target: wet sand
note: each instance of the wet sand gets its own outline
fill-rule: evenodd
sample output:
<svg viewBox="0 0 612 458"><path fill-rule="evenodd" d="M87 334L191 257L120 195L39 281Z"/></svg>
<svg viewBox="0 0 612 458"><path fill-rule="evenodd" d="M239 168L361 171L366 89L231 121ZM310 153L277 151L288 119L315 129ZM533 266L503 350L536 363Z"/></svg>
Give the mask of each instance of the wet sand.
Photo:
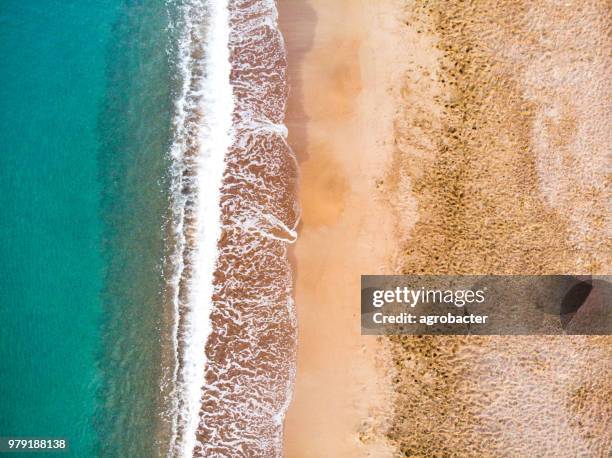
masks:
<svg viewBox="0 0 612 458"><path fill-rule="evenodd" d="M295 297L298 313L298 364L294 395L285 422L285 457L357 456L387 456L393 451L385 445L390 399L389 383L383 367L389 359L386 341L361 336L359 326L360 274L389 272L397 242L391 209L385 201L383 178L391 159L392 145L393 94L389 90L399 73L393 70L398 48L391 46L402 36L394 29L399 25L388 16L393 13L393 2L309 1L286 0L279 5L281 27L288 48L291 91L287 119L289 141L300 161L300 200L303 212L298 241L293 252L295 275Z"/></svg>

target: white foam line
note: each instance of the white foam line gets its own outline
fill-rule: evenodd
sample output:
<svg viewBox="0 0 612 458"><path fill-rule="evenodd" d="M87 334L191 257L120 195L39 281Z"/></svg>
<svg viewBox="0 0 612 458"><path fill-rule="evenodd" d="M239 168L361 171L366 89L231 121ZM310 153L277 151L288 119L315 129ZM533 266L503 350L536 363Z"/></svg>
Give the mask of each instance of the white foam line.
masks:
<svg viewBox="0 0 612 458"><path fill-rule="evenodd" d="M246 128L254 134L257 134L261 132L269 132L274 133L280 135L285 141L288 135L288 130L285 124L278 124L274 123L267 119L259 120L253 119L249 119L247 122L243 123L240 127Z"/></svg>
<svg viewBox="0 0 612 458"><path fill-rule="evenodd" d="M221 188L227 153L233 141L232 116L234 108L233 91L230 84L229 15L227 0L216 0L209 2L194 0L186 4L184 21L185 31L180 48L179 65L184 81L180 98L177 102L175 124L177 133L171 153L174 161L181 163L185 160L186 136L197 135L198 150L195 158L196 172L193 182L195 189L195 249L187 261L192 265L192 275L189 282L185 307L183 364L175 380L177 388L176 396L182 400L182 412L176 412L170 454L192 458L197 442L197 435L200 419L206 360L205 346L211 331L210 315L212 310L213 278L218 256L217 246L221 233L221 210L220 206ZM194 38L204 47L203 65L204 71L201 77L193 73L193 67L202 67L202 63L192 61L191 53ZM186 125L189 111L201 113L199 124L195 127ZM178 209L178 226L174 232L182 232L184 209ZM203 24L197 17L207 13ZM177 196L177 200L184 206L185 199ZM178 339L178 329L173 329L173 335ZM184 240L179 240L179 246L186 244ZM176 186L174 192L180 192L180 186ZM181 440L177 445L179 429Z"/></svg>
<svg viewBox="0 0 612 458"><path fill-rule="evenodd" d="M209 2L210 13L207 33L204 38L206 75L201 83L203 120L199 133L199 150L196 182L198 191L196 215L197 219L197 244L194 259L194 272L189 289L189 330L187 334L184 365L188 405L187 426L182 451L183 457L191 457L196 443L196 435L199 424L205 365L205 345L211 331L210 314L212 310L213 278L218 256L217 244L221 234L221 209L220 204L221 188L227 152L232 143L232 115L234 107L233 93L230 81L231 67L229 49L229 14L227 1L217 0Z"/></svg>

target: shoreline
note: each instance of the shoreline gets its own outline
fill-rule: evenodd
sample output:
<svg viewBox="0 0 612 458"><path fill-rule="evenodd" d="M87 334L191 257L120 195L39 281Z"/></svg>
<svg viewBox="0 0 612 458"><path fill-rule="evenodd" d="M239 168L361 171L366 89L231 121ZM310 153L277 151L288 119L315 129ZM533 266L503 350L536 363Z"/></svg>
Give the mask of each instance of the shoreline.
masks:
<svg viewBox="0 0 612 458"><path fill-rule="evenodd" d="M284 456L390 456L394 451L384 440L392 409L392 393L388 368L391 358L387 340L361 336L359 322L360 274L393 273L394 249L399 246L393 212L385 192L384 179L392 160L394 107L395 95L392 90L401 72L397 55L402 46L394 1L364 2L285 1L279 3L279 24L285 40L291 89L285 121L289 131L289 142L300 163L300 199L302 214L298 239L291 252L294 274L294 292L298 318L298 363L292 402L285 417Z"/></svg>

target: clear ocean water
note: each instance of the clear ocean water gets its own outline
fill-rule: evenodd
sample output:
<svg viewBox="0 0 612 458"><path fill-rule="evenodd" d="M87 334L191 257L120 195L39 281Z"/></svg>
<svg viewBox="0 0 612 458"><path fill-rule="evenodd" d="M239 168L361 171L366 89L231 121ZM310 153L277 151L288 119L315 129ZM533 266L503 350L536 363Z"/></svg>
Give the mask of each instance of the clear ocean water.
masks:
<svg viewBox="0 0 612 458"><path fill-rule="evenodd" d="M169 50L172 44L167 3L151 0L3 0L0 5L0 148L0 436L61 436L70 440L70 456L155 456L160 400L161 356L160 328L163 312L162 260L164 255L164 226L167 215L167 155L171 132L173 74Z"/></svg>

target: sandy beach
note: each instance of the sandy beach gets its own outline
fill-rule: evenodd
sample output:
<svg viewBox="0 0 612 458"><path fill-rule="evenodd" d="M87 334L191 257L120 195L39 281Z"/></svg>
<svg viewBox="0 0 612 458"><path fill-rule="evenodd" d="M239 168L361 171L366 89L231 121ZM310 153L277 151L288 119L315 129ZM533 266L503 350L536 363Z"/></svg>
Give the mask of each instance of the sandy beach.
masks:
<svg viewBox="0 0 612 458"><path fill-rule="evenodd" d="M293 257L299 326L298 367L294 397L285 422L285 454L289 457L350 456L496 456L503 455L608 456L612 442L605 418L610 416L610 361L612 345L609 337L501 337L497 338L405 337L378 340L359 335L359 275L364 274L609 274L611 265L609 203L609 146L610 96L601 90L610 81L609 10L599 1L559 7L542 2L462 2L284 0L279 5L281 27L287 44L292 89L287 120L290 142L300 161L300 197L303 213Z"/></svg>
<svg viewBox="0 0 612 458"><path fill-rule="evenodd" d="M426 62L416 58L406 73L403 88L404 99L396 115L394 166L388 179L395 185L395 198L400 201L408 194L418 202L418 221L402 243L401 272L408 274L610 274L609 163L610 133L601 126L609 125L611 100L601 90L610 80L609 10L602 1L559 5L542 2L406 2L405 25L420 36L419 46L436 58ZM439 337L416 338L405 336L393 338L394 366L400 370L393 383L398 394L393 424L387 435L405 456L459 455L464 456L609 456L611 440L609 425L612 340L607 336L508 336L481 338Z"/></svg>
<svg viewBox="0 0 612 458"><path fill-rule="evenodd" d="M285 453L287 457L354 456L387 456L391 451L383 440L388 418L391 390L382 362L389 361L387 342L372 337L362 338L359 326L360 274L390 273L397 241L391 208L386 202L383 180L391 159L394 108L393 79L399 77L398 54L401 48L394 2L310 1L286 0L279 4L280 20L288 51L291 89L287 119L290 143L300 162L300 200L303 214L293 258L295 270L295 296L299 321L298 366L294 396L285 423Z"/></svg>

